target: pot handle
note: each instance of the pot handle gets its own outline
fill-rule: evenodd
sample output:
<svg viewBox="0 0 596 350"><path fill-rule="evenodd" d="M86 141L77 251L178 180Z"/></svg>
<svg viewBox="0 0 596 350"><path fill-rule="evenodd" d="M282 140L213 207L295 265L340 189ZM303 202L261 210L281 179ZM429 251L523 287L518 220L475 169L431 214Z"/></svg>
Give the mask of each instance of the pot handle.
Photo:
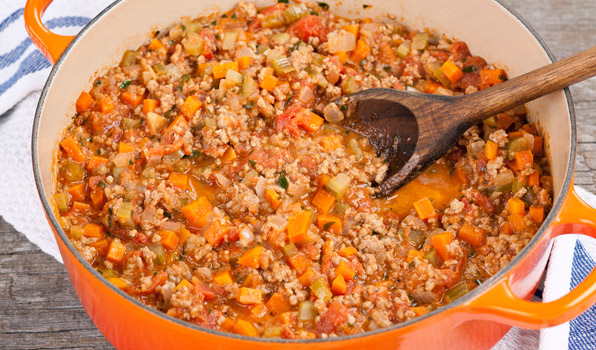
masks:
<svg viewBox="0 0 596 350"><path fill-rule="evenodd" d="M32 41L52 64L55 64L63 52L73 39L75 36L65 36L56 34L50 31L43 23L41 17L47 8L53 0L27 0L24 11L25 26Z"/></svg>
<svg viewBox="0 0 596 350"><path fill-rule="evenodd" d="M517 297L512 291L509 285L509 278L505 277L496 286L464 306L466 312L479 316L477 318L489 320L527 329L539 329L559 325L576 317L596 303L596 269L594 269L579 285L564 296L551 302L532 302ZM596 238L596 209L591 207L578 196L572 183L569 191L560 212L554 220L550 230L547 234L551 238L565 234L581 234Z"/></svg>

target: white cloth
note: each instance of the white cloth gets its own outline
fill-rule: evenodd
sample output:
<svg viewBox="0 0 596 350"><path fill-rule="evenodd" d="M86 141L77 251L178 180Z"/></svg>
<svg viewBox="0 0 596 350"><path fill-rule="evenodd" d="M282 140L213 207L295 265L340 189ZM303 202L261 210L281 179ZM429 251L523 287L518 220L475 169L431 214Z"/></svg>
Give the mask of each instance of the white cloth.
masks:
<svg viewBox="0 0 596 350"><path fill-rule="evenodd" d="M23 2L11 0L0 0L0 50L0 167L0 216L45 252L61 261L58 249L40 203L33 177L31 162L31 136L32 124L39 93L49 73L50 65L30 42L25 31L23 17ZM555 242L544 287L544 300L553 300L569 291L572 280L572 266L580 265L586 260L585 256L577 254L577 246L575 237L566 237ZM513 329L495 346L494 350L519 349L582 349L574 346L570 332L574 328L567 324L540 331L532 331ZM74 34L91 18L111 2L106 0L80 1L56 0L49 8L44 18L45 24L62 34ZM596 320L579 324L581 330L590 329L595 340ZM582 190L584 197L596 206L596 196ZM594 254L596 247L592 242L584 243L586 248Z"/></svg>

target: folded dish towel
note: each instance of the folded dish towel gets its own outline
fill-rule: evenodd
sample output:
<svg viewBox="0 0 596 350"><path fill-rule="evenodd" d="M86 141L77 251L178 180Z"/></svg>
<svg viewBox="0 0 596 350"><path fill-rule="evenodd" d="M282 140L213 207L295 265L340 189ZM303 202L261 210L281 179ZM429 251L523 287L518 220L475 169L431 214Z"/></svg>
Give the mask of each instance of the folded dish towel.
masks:
<svg viewBox="0 0 596 350"><path fill-rule="evenodd" d="M0 9L0 40L3 44L0 50L0 136L0 157L2 164L0 171L0 216L44 251L61 261L51 230L45 218L34 183L31 165L31 134L33 117L40 91L49 73L51 65L32 44L27 35L24 27L22 1L4 1ZM534 299L548 301L557 299L579 283L596 265L596 244L589 240L568 236L556 240L553 247L543 287L539 288ZM523 349L596 349L596 306L571 322L541 331L530 331L514 328L495 346L494 350ZM74 34L94 16L109 4L112 0L96 0L92 1L61 1L49 7L44 19L49 28L61 34ZM596 207L596 196L578 188L580 195Z"/></svg>

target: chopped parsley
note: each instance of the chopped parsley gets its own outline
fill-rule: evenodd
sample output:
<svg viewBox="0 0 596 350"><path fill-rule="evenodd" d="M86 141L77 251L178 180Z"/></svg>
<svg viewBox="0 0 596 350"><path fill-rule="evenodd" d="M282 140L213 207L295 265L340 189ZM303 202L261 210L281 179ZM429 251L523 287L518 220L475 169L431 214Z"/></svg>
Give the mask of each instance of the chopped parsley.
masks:
<svg viewBox="0 0 596 350"><path fill-rule="evenodd" d="M346 105L341 105L340 108L341 111L346 111L348 110L348 106Z"/></svg>
<svg viewBox="0 0 596 350"><path fill-rule="evenodd" d="M131 84L131 81L129 80L127 80L123 82L120 85L120 89L124 90L125 89Z"/></svg>
<svg viewBox="0 0 596 350"><path fill-rule="evenodd" d="M99 182L98 185L100 187L105 188L106 186L107 185L103 182Z"/></svg>
<svg viewBox="0 0 596 350"><path fill-rule="evenodd" d="M95 83L94 86L97 86L101 84L102 83L101 80L98 79Z"/></svg>
<svg viewBox="0 0 596 350"><path fill-rule="evenodd" d="M286 177L284 172L281 172L276 182L278 185L286 190L288 189L289 183Z"/></svg>
<svg viewBox="0 0 596 350"><path fill-rule="evenodd" d="M257 162L253 160L250 160L249 158L248 162L252 165L250 166L254 169L257 164Z"/></svg>
<svg viewBox="0 0 596 350"><path fill-rule="evenodd" d="M278 3L286 3L286 4L290 1L286 0L278 0Z"/></svg>
<svg viewBox="0 0 596 350"><path fill-rule="evenodd" d="M176 106L174 104L164 115L165 117L169 117L169 114L175 110Z"/></svg>
<svg viewBox="0 0 596 350"><path fill-rule="evenodd" d="M365 4L364 3L362 7L364 8L362 9L366 9L370 7L371 7L371 5Z"/></svg>
<svg viewBox="0 0 596 350"><path fill-rule="evenodd" d="M163 215L166 217L171 219L172 218L172 214L170 212L166 211L164 211Z"/></svg>
<svg viewBox="0 0 596 350"><path fill-rule="evenodd" d="M211 25L215 26L217 24L217 20L213 20L211 23Z"/></svg>
<svg viewBox="0 0 596 350"><path fill-rule="evenodd" d="M290 102L294 96L296 94L292 94L286 99L285 104L285 106L288 106Z"/></svg>
<svg viewBox="0 0 596 350"><path fill-rule="evenodd" d="M336 223L332 221L332 222L325 223L323 227L323 231L326 231L330 229L330 228Z"/></svg>
<svg viewBox="0 0 596 350"><path fill-rule="evenodd" d="M246 109L250 109L254 107L254 101L250 101L248 104L244 104L243 107Z"/></svg>
<svg viewBox="0 0 596 350"><path fill-rule="evenodd" d="M231 17L233 19L237 19L237 15L236 14L232 14Z"/></svg>
<svg viewBox="0 0 596 350"><path fill-rule="evenodd" d="M189 74L186 74L182 75L178 88L179 90L183 90L182 89L185 83L191 79L191 75Z"/></svg>
<svg viewBox="0 0 596 350"><path fill-rule="evenodd" d="M318 6L326 10L330 9L329 8L329 5L327 3L323 2L318 2L318 4L317 2Z"/></svg>
<svg viewBox="0 0 596 350"><path fill-rule="evenodd" d="M192 155L184 155L183 158L195 158L201 155L202 153L198 150L193 150L191 154Z"/></svg>
<svg viewBox="0 0 596 350"><path fill-rule="evenodd" d="M468 66L463 68L463 72L467 73L471 73L476 71L478 69L474 66Z"/></svg>
<svg viewBox="0 0 596 350"><path fill-rule="evenodd" d="M155 30L154 37L157 37L160 33L160 32L158 29L156 32Z"/></svg>

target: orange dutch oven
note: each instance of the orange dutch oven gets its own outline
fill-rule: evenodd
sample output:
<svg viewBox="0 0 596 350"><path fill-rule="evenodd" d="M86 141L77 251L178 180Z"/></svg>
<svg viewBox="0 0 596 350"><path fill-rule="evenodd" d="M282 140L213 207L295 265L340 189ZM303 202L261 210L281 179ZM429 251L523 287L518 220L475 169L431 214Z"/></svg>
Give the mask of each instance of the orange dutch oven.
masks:
<svg viewBox="0 0 596 350"><path fill-rule="evenodd" d="M151 31L175 23L183 16L192 16L231 9L238 0L221 0L215 5L206 1L168 0L118 0L99 14L75 37L55 35L42 24L41 16L52 0L28 0L25 9L26 26L32 40L54 65L40 98L35 117L32 140L34 174L40 196L76 293L92 320L111 343L118 349L183 349L200 347L206 349L311 349L424 349L428 348L463 349L489 349L513 326L534 329L552 326L571 320L596 302L596 271L592 271L580 285L558 300L541 304L529 301L545 268L553 237L573 233L596 237L596 211L578 198L573 185L573 174L576 151L576 121L569 90L560 91L527 104L530 121L537 123L546 137L547 152L554 180L555 196L552 210L533 239L509 265L470 293L448 305L416 319L387 328L356 335L327 339L298 340L262 339L230 334L199 327L174 318L141 304L108 282L82 258L60 226L52 198L56 182L55 170L57 145L61 134L74 112L74 102L80 91L88 89L95 77L104 73L108 67L116 65L125 49L137 47L149 39ZM451 0L449 7L438 6L435 0L368 0L370 7L364 10L358 0L343 0L328 4L333 12L346 17L366 17L381 18L388 14L413 28L432 28L467 42L475 54L506 67L510 76L517 76L551 62L554 57L542 40L524 20L500 1L488 0ZM257 1L259 7L272 1Z"/></svg>

